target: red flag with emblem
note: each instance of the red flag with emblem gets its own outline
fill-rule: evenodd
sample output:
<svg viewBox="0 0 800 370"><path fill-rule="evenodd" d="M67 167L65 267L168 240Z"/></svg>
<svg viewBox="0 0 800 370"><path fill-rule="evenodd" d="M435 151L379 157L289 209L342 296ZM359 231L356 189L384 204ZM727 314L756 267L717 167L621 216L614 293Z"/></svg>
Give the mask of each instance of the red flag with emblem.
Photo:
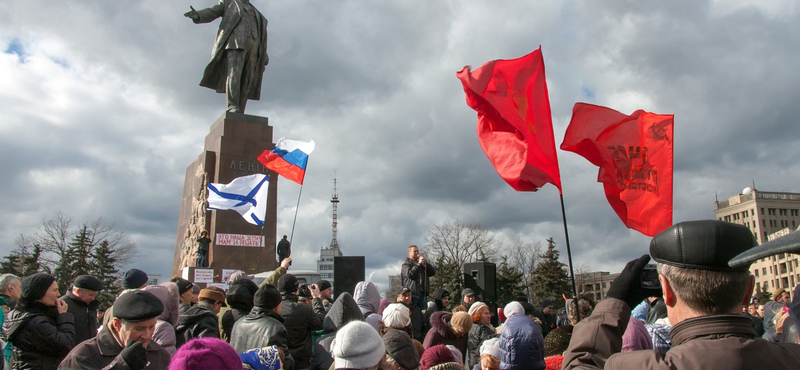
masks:
<svg viewBox="0 0 800 370"><path fill-rule="evenodd" d="M660 115L638 110L629 116L608 108L584 103L576 103L561 149L577 153L599 167L598 181L603 183L606 196L610 204L626 226L652 237L672 225L673 201L673 115Z"/></svg>
<svg viewBox="0 0 800 370"><path fill-rule="evenodd" d="M481 147L500 176L517 191L536 191L547 183L553 184L561 191L561 184L553 131L550 107L541 48L519 59L490 61L474 71L466 67L457 73L465 91L467 104L478 113L477 133Z"/></svg>

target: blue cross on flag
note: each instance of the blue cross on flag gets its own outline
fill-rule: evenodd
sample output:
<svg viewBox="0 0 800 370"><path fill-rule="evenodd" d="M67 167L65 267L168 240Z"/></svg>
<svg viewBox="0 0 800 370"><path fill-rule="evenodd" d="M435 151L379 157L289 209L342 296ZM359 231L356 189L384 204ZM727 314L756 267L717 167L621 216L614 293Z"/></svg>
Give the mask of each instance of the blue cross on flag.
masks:
<svg viewBox="0 0 800 370"><path fill-rule="evenodd" d="M234 210L241 214L244 219L249 223L260 226L264 226L264 219L266 212L269 177L263 174L255 174L236 178L228 184L208 183L208 210Z"/></svg>

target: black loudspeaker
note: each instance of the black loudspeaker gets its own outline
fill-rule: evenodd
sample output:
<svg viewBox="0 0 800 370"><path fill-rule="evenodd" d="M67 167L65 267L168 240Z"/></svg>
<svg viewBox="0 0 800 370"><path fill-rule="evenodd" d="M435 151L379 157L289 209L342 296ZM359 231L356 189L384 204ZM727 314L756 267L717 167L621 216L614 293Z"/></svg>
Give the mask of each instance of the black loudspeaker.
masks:
<svg viewBox="0 0 800 370"><path fill-rule="evenodd" d="M344 292L348 292L353 296L356 284L365 280L365 256L334 256L333 274L334 278L333 284L334 299Z"/></svg>
<svg viewBox="0 0 800 370"><path fill-rule="evenodd" d="M488 262L476 262L472 263L464 263L463 270L464 284L465 288L470 288L476 292L476 301L480 301L486 303L496 303L497 296L496 291L496 264Z"/></svg>

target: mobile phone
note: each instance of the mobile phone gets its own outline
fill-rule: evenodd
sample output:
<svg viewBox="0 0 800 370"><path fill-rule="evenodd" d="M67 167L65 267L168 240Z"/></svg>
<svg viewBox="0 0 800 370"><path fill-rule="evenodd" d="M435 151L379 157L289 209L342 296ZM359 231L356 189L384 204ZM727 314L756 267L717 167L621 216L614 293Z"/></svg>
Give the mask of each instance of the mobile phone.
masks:
<svg viewBox="0 0 800 370"><path fill-rule="evenodd" d="M660 282L658 278L658 273L656 264L647 264L644 269L641 276L641 287L647 289L660 289L661 287Z"/></svg>

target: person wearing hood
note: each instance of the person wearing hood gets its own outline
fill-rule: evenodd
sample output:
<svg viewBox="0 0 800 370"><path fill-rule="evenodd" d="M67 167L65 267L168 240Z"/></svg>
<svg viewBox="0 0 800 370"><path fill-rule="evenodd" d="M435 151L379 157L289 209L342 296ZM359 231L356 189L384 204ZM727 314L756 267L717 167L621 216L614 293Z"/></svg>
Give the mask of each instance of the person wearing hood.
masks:
<svg viewBox="0 0 800 370"><path fill-rule="evenodd" d="M424 339L423 345L426 350L431 347L439 344L452 345L458 349L462 354L466 353L468 348L468 335L472 327L472 319L467 312L460 312L452 313L441 311L433 314L431 318L431 323L432 327Z"/></svg>
<svg viewBox="0 0 800 370"><path fill-rule="evenodd" d="M471 306L468 312L470 314L473 324L469 332L468 339L469 356L468 369L474 368L480 361L480 348L484 341L497 337L495 328L491 324L492 315L487 305L482 302L474 302Z"/></svg>
<svg viewBox="0 0 800 370"><path fill-rule="evenodd" d="M97 317L97 311L99 303L96 299L97 295L103 288L102 282L93 276L85 275L79 275L73 282L72 288L65 293L59 300L67 303L69 313L73 315L75 321L76 343L79 343L96 336L99 325Z"/></svg>
<svg viewBox="0 0 800 370"><path fill-rule="evenodd" d="M376 331L380 331L381 327L382 315L378 314L378 310L380 306L381 297L379 291L372 282L358 282L354 290L354 298L362 314L365 321L376 329Z"/></svg>
<svg viewBox="0 0 800 370"><path fill-rule="evenodd" d="M244 353L252 349L268 347L274 345L283 351L285 357L283 364L285 370L291 370L295 368L295 361L289 349L287 329L284 325L284 319L281 315L282 309L282 300L280 292L274 286L267 284L261 286L254 295L254 305L250 313L235 322L231 334L231 346L239 353Z"/></svg>
<svg viewBox="0 0 800 370"><path fill-rule="evenodd" d="M310 370L327 370L334 363L332 352L332 343L336 335L337 331L351 321L364 321L364 315L357 302L348 292L343 292L335 301L326 315L323 324L323 330L324 334L315 341ZM359 291L357 286L356 291Z"/></svg>
<svg viewBox="0 0 800 370"><path fill-rule="evenodd" d="M177 345L178 348L185 343L195 338L203 338L210 337L219 339L220 335L217 315L222 306L226 306L224 293L218 288L215 289L207 288L200 291L198 304L190 307L180 313L176 329Z"/></svg>
<svg viewBox="0 0 800 370"><path fill-rule="evenodd" d="M415 347L409 332L411 324L410 313L409 308L399 302L388 306L384 311L383 320L384 330L383 339L385 347L387 351L387 361L393 362L403 369L408 370L416 369L419 365L420 356Z"/></svg>
<svg viewBox="0 0 800 370"><path fill-rule="evenodd" d="M3 325L3 337L12 343L16 369L47 370L56 369L62 360L76 344L75 339L76 334L73 315L69 313L67 303L59 300L59 292L55 277L45 273L37 273L21 279L21 294L16 308L9 313L7 318Z"/></svg>
<svg viewBox="0 0 800 370"><path fill-rule="evenodd" d="M175 330L179 317L179 297L177 285L171 282L162 283L164 284L148 286L141 290L151 293L161 302L164 307L163 311L157 318L154 332L152 336L152 341L156 343L166 350L170 356L174 356L177 351L177 342Z"/></svg>
<svg viewBox="0 0 800 370"><path fill-rule="evenodd" d="M230 310L225 311L221 318L221 326L226 341L230 342L232 329L236 321L249 314L254 306L254 297L259 288L253 281L245 277L231 281L229 288L226 293L226 300Z"/></svg>
<svg viewBox="0 0 800 370"><path fill-rule="evenodd" d="M544 358L544 339L541 328L532 319L525 315L514 315L507 320L499 340L500 356L500 368L506 370L544 370L546 366Z"/></svg>
<svg viewBox="0 0 800 370"><path fill-rule="evenodd" d="M424 322L428 328L428 331L430 328L430 319L434 312L443 311L449 311L450 295L449 291L442 288L438 288L434 291L433 295L434 301L433 299L434 306L426 310Z"/></svg>
<svg viewBox="0 0 800 370"><path fill-rule="evenodd" d="M312 354L312 332L323 329L323 320L327 314L319 297L319 289L312 289L312 306L298 302L299 280L292 274L287 273L278 280L278 287L283 297L280 313L284 320L284 324L288 333L288 347L297 369L305 369L309 367Z"/></svg>

